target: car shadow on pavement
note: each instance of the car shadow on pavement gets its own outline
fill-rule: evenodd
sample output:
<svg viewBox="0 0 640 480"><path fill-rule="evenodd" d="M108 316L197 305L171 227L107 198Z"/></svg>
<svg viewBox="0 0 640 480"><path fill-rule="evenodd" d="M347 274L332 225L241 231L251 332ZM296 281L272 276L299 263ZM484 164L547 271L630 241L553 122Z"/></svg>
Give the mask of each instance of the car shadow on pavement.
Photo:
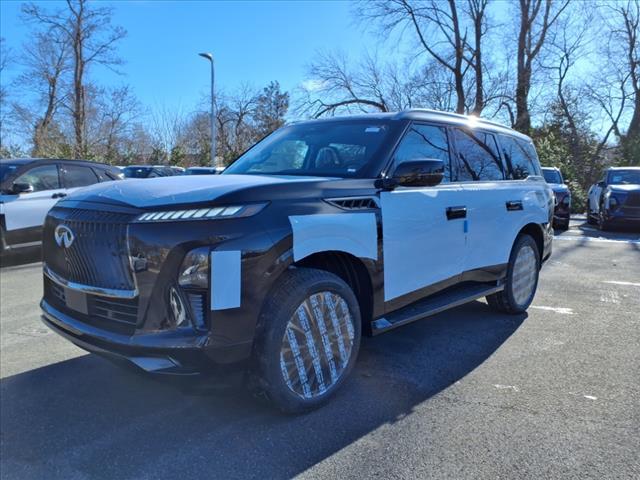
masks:
<svg viewBox="0 0 640 480"><path fill-rule="evenodd" d="M160 381L122 369L94 355L87 355L5 378L0 382L2 478L287 478L302 472L380 427L412 414L414 408L461 379L491 356L521 325L527 315L510 316L494 313L483 301L466 305L375 338L363 339L360 357L351 379L333 400L320 410L302 416L284 416L236 389L205 395L188 394L170 382Z"/></svg>

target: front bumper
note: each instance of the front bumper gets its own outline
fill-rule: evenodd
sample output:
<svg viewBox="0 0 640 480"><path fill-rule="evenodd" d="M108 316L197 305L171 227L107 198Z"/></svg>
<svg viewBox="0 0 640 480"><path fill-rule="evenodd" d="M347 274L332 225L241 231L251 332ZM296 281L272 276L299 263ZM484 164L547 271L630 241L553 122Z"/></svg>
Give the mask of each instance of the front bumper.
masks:
<svg viewBox="0 0 640 480"><path fill-rule="evenodd" d="M149 373L175 375L195 375L207 373L228 373L240 370L245 367L245 361L221 365L215 360L226 356L233 357L246 357L247 346L243 345L221 348L212 348L209 344L209 336L205 333L198 334L193 330L157 332L129 336L103 330L79 321L59 310L43 299L41 303L43 322L54 331L84 350L98 354L116 362L131 365Z"/></svg>

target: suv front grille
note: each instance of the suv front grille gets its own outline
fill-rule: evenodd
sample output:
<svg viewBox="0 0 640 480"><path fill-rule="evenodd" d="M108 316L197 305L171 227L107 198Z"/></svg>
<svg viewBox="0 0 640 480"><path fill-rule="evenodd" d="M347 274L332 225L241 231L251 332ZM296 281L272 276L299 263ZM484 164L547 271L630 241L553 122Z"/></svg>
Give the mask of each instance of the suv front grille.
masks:
<svg viewBox="0 0 640 480"><path fill-rule="evenodd" d="M624 204L625 207L640 207L640 192L630 192L628 195Z"/></svg>
<svg viewBox="0 0 640 480"><path fill-rule="evenodd" d="M45 221L43 233L43 250L45 263L54 272L66 280L77 283L106 289L125 290L134 290L134 284L129 261L129 254L127 244L127 234L128 222L133 216L129 214L78 209L70 209L57 207L51 210ZM65 225L73 232L74 240L67 248L57 245L54 231L60 225Z"/></svg>
<svg viewBox="0 0 640 480"><path fill-rule="evenodd" d="M138 312L138 299L121 299L109 298L91 294L86 294L88 311L86 315L66 307L65 288L45 276L44 293L45 300L56 308L85 323L99 328L117 333L132 334L136 328Z"/></svg>

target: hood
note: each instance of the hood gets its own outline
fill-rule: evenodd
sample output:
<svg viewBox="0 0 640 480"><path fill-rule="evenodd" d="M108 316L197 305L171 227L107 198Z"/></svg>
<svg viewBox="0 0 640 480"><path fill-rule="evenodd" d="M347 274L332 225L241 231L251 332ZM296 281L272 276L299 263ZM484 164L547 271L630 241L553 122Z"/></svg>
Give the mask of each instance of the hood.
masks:
<svg viewBox="0 0 640 480"><path fill-rule="evenodd" d="M281 176L239 175L207 175L205 176L173 176L148 179L135 179L102 183L79 189L66 197L62 203L69 201L83 201L99 203L124 204L140 208L156 207L169 205L192 204L207 202L212 202L226 194L255 187L274 186L286 184L298 184L308 182L316 182L329 179L314 177Z"/></svg>
<svg viewBox="0 0 640 480"><path fill-rule="evenodd" d="M615 193L617 192L622 193L636 192L640 192L640 184L616 184L614 185L609 185L608 189Z"/></svg>
<svg viewBox="0 0 640 480"><path fill-rule="evenodd" d="M565 193L569 191L569 190L566 184L550 183L549 185L555 193Z"/></svg>

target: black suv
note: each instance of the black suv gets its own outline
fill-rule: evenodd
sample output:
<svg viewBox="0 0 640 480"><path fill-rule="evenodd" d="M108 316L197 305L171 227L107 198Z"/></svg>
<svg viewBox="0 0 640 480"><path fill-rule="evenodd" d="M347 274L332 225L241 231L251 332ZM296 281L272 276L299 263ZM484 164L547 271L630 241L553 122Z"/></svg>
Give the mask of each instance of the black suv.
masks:
<svg viewBox="0 0 640 480"><path fill-rule="evenodd" d="M318 407L338 389L354 366L362 334L375 335L454 306L483 297L497 310L515 315L526 310L534 298L540 265L551 254L553 193L541 175L539 163L530 139L508 128L475 118L429 111L410 111L310 121L282 127L245 153L220 175L162 178L96 186L65 198L48 214L44 236L44 323L84 349L131 363L148 372L183 374L241 366L251 388L264 394L284 411L295 412Z"/></svg>
<svg viewBox="0 0 640 480"><path fill-rule="evenodd" d="M571 193L568 187L565 183L561 171L555 167L542 167L542 172L546 182L550 185L553 190L555 198L555 204L553 224L556 229L565 230L569 228L571 209Z"/></svg>

